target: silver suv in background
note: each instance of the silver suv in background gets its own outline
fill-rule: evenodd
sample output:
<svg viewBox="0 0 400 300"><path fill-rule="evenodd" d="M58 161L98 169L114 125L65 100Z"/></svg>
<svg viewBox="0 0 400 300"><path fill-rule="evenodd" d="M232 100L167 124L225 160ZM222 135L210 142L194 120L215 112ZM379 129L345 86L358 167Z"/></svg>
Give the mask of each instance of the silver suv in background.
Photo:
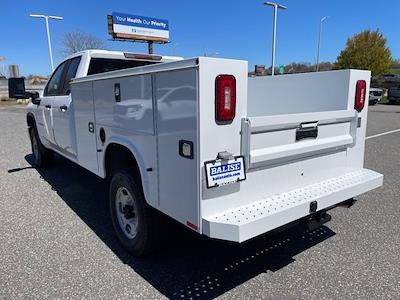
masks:
<svg viewBox="0 0 400 300"><path fill-rule="evenodd" d="M381 101L382 100L383 90L378 88L370 88L369 97L369 105L374 105Z"/></svg>

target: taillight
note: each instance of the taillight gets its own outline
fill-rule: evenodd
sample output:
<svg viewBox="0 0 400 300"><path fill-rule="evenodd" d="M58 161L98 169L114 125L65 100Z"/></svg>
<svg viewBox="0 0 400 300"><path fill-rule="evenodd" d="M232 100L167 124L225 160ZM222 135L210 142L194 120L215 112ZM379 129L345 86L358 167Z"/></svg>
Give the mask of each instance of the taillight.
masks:
<svg viewBox="0 0 400 300"><path fill-rule="evenodd" d="M218 75L216 78L216 120L219 122L231 122L235 118L236 104L236 78L232 75Z"/></svg>
<svg viewBox="0 0 400 300"><path fill-rule="evenodd" d="M355 109L359 112L361 112L364 107L365 103L366 93L366 81L364 80L358 80L356 86L355 105Z"/></svg>

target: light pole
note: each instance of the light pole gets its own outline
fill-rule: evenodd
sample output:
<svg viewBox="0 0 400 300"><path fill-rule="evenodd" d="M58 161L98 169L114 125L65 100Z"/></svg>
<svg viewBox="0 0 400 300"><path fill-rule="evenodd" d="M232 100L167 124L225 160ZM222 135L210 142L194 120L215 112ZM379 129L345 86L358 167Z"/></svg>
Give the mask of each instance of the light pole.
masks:
<svg viewBox="0 0 400 300"><path fill-rule="evenodd" d="M173 49L172 55L174 55L175 56L177 52L176 53L176 49L179 44L180 43L172 43L171 45Z"/></svg>
<svg viewBox="0 0 400 300"><path fill-rule="evenodd" d="M1 56L0 57L0 77L4 76L5 78L5 74L4 67L2 65L2 61L6 60L5 59L5 57Z"/></svg>
<svg viewBox="0 0 400 300"><path fill-rule="evenodd" d="M49 24L48 20L51 19L62 20L63 18L64 17L56 16L38 15L34 14L30 14L30 17L37 18L44 18L45 20L46 29L47 33L48 45L50 59L52 71L54 71L54 67L52 54L51 41L50 37Z"/></svg>
<svg viewBox="0 0 400 300"><path fill-rule="evenodd" d="M317 50L317 54L316 69L317 73L319 71L319 67L320 51L320 45L322 29L322 25L324 21L328 18L328 16L324 16L320 21L319 32L318 39Z"/></svg>
<svg viewBox="0 0 400 300"><path fill-rule="evenodd" d="M273 27L272 47L272 71L271 75L274 76L275 72L274 73L275 65L275 57L276 39L276 35L277 17L277 13L278 9L282 9L284 10L288 8L284 6L276 3L270 2L265 2L264 5L266 5L274 7Z"/></svg>

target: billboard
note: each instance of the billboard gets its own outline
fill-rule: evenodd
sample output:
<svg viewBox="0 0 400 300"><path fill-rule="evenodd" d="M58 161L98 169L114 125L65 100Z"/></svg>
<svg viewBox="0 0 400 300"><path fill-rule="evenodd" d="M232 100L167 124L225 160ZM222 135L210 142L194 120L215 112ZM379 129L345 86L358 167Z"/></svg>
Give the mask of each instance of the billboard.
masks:
<svg viewBox="0 0 400 300"><path fill-rule="evenodd" d="M161 42L165 43L169 41L169 27L168 20L166 20L150 17L146 17L115 12L113 12L109 19L109 32L114 38L130 40L139 40L148 41ZM110 25L110 20L112 22Z"/></svg>

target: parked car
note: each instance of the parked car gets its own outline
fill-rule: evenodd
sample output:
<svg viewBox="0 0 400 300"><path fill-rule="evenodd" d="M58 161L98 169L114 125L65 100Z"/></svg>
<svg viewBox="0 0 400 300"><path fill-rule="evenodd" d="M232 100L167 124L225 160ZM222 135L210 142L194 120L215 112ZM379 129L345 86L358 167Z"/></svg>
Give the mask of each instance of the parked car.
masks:
<svg viewBox="0 0 400 300"><path fill-rule="evenodd" d="M398 74L392 74L388 73L390 74L384 74L380 76L381 78L386 79L400 78L400 75Z"/></svg>
<svg viewBox="0 0 400 300"><path fill-rule="evenodd" d="M378 88L370 88L369 97L369 105L374 105L381 101L382 100L383 90Z"/></svg>
<svg viewBox="0 0 400 300"><path fill-rule="evenodd" d="M391 87L393 88L389 88L388 92L388 96L389 104L393 104L398 103L400 102L400 87Z"/></svg>

